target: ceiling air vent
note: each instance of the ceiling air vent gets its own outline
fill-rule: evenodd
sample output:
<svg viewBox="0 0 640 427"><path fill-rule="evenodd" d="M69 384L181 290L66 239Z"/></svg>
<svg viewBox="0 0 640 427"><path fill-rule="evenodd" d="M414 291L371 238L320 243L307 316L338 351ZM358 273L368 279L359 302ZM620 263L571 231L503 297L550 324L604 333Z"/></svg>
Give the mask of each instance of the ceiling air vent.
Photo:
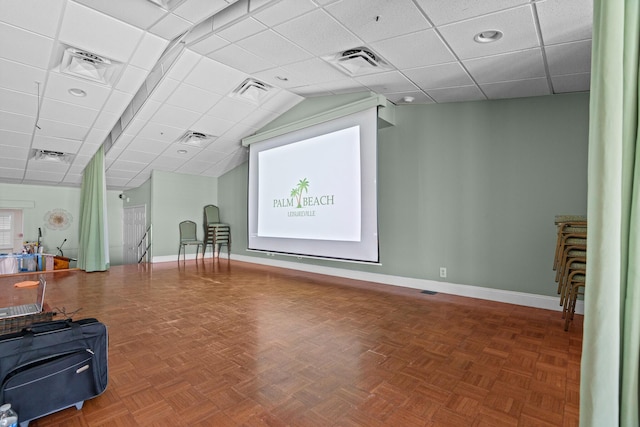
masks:
<svg viewBox="0 0 640 427"><path fill-rule="evenodd" d="M115 63L108 59L95 54L70 47L64 50L60 68L61 72L78 77L105 84L110 84L116 69Z"/></svg>
<svg viewBox="0 0 640 427"><path fill-rule="evenodd" d="M206 134L199 132L191 131L187 131L177 142L177 143L189 146L194 147L202 148L217 138L216 136Z"/></svg>
<svg viewBox="0 0 640 427"><path fill-rule="evenodd" d="M42 161L56 163L65 163L69 164L73 158L73 155L67 153L49 150L35 149L33 151L32 158L37 161Z"/></svg>
<svg viewBox="0 0 640 427"><path fill-rule="evenodd" d="M248 78L239 86L232 92L232 96L249 101L256 104L260 103L269 93L273 87L265 83L252 78Z"/></svg>
<svg viewBox="0 0 640 427"><path fill-rule="evenodd" d="M356 76L376 73L390 70L390 67L384 60L367 48L363 47L357 47L335 54L322 57L337 68L350 76Z"/></svg>

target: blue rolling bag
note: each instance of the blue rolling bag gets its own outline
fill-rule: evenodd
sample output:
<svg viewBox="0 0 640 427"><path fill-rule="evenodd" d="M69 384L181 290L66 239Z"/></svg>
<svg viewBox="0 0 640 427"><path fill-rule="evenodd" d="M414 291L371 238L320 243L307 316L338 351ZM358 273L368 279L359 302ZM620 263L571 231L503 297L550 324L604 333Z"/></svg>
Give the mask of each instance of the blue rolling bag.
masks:
<svg viewBox="0 0 640 427"><path fill-rule="evenodd" d="M83 319L78 321L66 320L37 323L20 332L0 336L0 403L9 403L18 414L20 427L27 427L30 421L72 406L80 409L85 401L101 394L107 388L108 374L108 341L106 325L94 319Z"/></svg>

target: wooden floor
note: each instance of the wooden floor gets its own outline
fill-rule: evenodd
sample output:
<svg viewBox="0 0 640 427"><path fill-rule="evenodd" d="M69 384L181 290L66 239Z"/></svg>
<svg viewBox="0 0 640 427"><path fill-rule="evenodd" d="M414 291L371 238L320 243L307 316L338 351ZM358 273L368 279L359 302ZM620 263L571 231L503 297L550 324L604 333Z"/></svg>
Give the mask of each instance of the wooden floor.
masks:
<svg viewBox="0 0 640 427"><path fill-rule="evenodd" d="M82 309L74 318L96 317L107 325L109 333L109 384L104 394L85 402L82 411L71 408L31 422L31 427L120 426L352 426L578 426L579 370L582 335L582 316L577 316L568 333L564 331L560 313L441 294L429 295L416 290L260 266L234 261L212 259L145 266L117 266L104 273L65 272L48 274L47 303L66 312ZM2 293L7 292L7 278L0 281Z"/></svg>

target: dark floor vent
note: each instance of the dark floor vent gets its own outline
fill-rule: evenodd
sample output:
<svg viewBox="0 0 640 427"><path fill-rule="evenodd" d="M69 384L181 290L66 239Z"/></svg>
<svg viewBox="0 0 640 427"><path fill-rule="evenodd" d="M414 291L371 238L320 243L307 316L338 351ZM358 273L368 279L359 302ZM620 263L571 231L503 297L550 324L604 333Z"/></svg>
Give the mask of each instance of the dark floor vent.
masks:
<svg viewBox="0 0 640 427"><path fill-rule="evenodd" d="M421 293L430 295L434 295L438 293L434 291L424 290L422 291L421 292Z"/></svg>

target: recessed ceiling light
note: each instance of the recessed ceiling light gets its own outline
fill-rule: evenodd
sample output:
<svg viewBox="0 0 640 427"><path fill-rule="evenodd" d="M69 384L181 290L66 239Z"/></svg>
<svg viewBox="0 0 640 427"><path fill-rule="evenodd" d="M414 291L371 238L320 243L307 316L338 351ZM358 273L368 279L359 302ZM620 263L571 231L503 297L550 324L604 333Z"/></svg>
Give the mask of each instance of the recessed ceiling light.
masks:
<svg viewBox="0 0 640 427"><path fill-rule="evenodd" d="M72 95L78 97L84 97L86 96L86 92L84 90L77 88L72 88L67 91Z"/></svg>
<svg viewBox="0 0 640 427"><path fill-rule="evenodd" d="M500 30L486 30L475 35L474 40L479 43L487 43L494 42L502 38L503 34Z"/></svg>
<svg viewBox="0 0 640 427"><path fill-rule="evenodd" d="M189 151L182 149L176 151L178 152L176 153L181 154L185 154Z"/></svg>
<svg viewBox="0 0 640 427"><path fill-rule="evenodd" d="M402 99L403 102L407 103L411 103L416 99L412 96L404 96Z"/></svg>

